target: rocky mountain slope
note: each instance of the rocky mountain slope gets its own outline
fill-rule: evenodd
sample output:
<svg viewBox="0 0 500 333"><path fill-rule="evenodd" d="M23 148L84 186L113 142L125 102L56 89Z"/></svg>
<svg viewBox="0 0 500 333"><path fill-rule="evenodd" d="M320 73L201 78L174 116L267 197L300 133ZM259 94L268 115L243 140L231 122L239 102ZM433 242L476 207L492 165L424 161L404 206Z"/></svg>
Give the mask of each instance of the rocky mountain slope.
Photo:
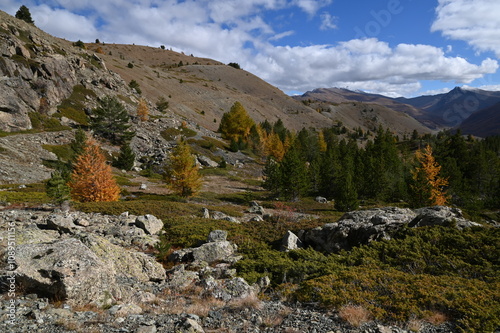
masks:
<svg viewBox="0 0 500 333"><path fill-rule="evenodd" d="M459 127L464 134L470 134L476 136L487 136L500 135L500 102L489 107L480 110L476 112L471 115L461 123Z"/></svg>

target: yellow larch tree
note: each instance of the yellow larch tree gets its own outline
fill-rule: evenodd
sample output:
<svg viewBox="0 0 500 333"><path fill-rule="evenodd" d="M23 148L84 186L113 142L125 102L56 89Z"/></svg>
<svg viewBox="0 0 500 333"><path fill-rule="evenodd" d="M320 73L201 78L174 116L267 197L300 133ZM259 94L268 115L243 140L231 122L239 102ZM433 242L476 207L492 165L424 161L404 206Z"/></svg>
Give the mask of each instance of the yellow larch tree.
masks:
<svg viewBox="0 0 500 333"><path fill-rule="evenodd" d="M413 179L414 183L412 187L415 196L414 201L417 205L446 205L448 200L448 196L444 188L448 185L448 180L440 176L441 166L436 162L430 145L427 145L424 150L420 149L416 151L415 156L418 163L417 167L412 172Z"/></svg>
<svg viewBox="0 0 500 333"><path fill-rule="evenodd" d="M201 187L202 183L201 176L198 171L198 168L195 162L195 159L191 152L190 146L184 140L180 140L177 146L170 155L170 158L165 167L165 180L172 191L177 194L183 197L190 197L196 194Z"/></svg>
<svg viewBox="0 0 500 333"><path fill-rule="evenodd" d="M83 151L77 158L74 164L73 171L71 175L71 180L68 184L70 190L71 198L76 201L85 202L118 201L120 194L120 189L113 177L111 167L107 164L106 159L102 152L100 147L95 140L87 137Z"/></svg>
<svg viewBox="0 0 500 333"><path fill-rule="evenodd" d="M139 101L137 108L137 115L142 122L147 121L149 118L149 108L145 99L143 98L142 97Z"/></svg>

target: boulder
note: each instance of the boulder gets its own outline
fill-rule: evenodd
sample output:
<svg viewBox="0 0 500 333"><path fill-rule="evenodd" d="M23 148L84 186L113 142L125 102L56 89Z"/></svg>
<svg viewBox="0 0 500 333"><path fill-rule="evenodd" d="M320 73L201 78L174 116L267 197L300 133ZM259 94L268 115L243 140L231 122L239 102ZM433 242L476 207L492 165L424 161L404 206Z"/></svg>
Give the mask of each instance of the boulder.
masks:
<svg viewBox="0 0 500 333"><path fill-rule="evenodd" d="M55 214L48 216L46 222L49 229L55 230L66 233L70 233L73 229L77 228L73 221L74 221L74 217L70 215L64 215Z"/></svg>
<svg viewBox="0 0 500 333"><path fill-rule="evenodd" d="M304 232L302 240L307 244L312 246L317 250L329 252L337 252L343 249L349 250L353 247L368 243L372 241L384 239L390 239L391 233L414 219L416 215L412 210L393 207L387 207L378 209L364 210L349 212L343 215L337 223L329 223L311 230Z"/></svg>
<svg viewBox="0 0 500 333"><path fill-rule="evenodd" d="M203 218L207 218L206 219L210 218L210 213L208 209L206 208L202 208L202 210Z"/></svg>
<svg viewBox="0 0 500 333"><path fill-rule="evenodd" d="M303 247L302 241L292 232L291 231L287 231L286 235L283 237L281 245L281 250L284 251L288 251L298 249Z"/></svg>
<svg viewBox="0 0 500 333"><path fill-rule="evenodd" d="M128 250L120 246L113 244L106 238L96 235L88 234L81 237L82 242L110 268L116 272L116 276L130 278L143 282L153 281L158 282L165 280L165 271L162 265L153 258L144 253Z"/></svg>
<svg viewBox="0 0 500 333"><path fill-rule="evenodd" d="M457 208L453 208L444 206L435 206L433 207L428 207L417 209L416 212L418 214L409 224L410 227L417 227L437 225L446 226L455 226L460 229L468 227L476 226L480 226L482 225L468 220L464 218L461 210Z"/></svg>
<svg viewBox="0 0 500 333"><path fill-rule="evenodd" d="M163 226L163 222L159 219L152 215L148 214L147 215L139 216L136 218L135 225L140 228L144 230L147 234L153 235L157 234L162 230Z"/></svg>
<svg viewBox="0 0 500 333"><path fill-rule="evenodd" d="M220 220L224 220L235 223L240 223L237 219L231 216L226 215L226 214L219 211L213 211L210 215L212 219Z"/></svg>
<svg viewBox="0 0 500 333"><path fill-rule="evenodd" d="M16 281L26 293L35 293L43 297L62 300L66 299L73 304L87 304L92 303L100 306L108 304L121 296L121 292L114 279L116 271L94 253L79 240L70 238L49 243L27 244L16 246Z"/></svg>
<svg viewBox="0 0 500 333"><path fill-rule="evenodd" d="M328 201L326 198L319 196L318 195L315 199L316 202L325 204L329 202Z"/></svg>
<svg viewBox="0 0 500 333"><path fill-rule="evenodd" d="M251 202L250 203L250 208L246 210L248 211L246 212L250 213L257 214L262 216L265 215L265 211L263 207L258 204L257 202L253 201Z"/></svg>
<svg viewBox="0 0 500 333"><path fill-rule="evenodd" d="M197 157L198 162L203 166L208 167L218 167L218 163L203 155L201 155Z"/></svg>
<svg viewBox="0 0 500 333"><path fill-rule="evenodd" d="M227 231L221 230L214 230L210 232L207 239L207 242L213 242L222 241L226 241L227 237Z"/></svg>

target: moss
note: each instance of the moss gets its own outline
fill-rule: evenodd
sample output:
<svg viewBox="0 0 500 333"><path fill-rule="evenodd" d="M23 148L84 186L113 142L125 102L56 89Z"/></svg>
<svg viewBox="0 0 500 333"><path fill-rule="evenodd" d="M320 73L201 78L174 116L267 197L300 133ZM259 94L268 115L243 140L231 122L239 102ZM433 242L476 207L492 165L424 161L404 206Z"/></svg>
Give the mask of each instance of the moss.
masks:
<svg viewBox="0 0 500 333"><path fill-rule="evenodd" d="M61 103L58 107L60 117L64 116L82 125L86 126L89 124L89 120L84 110L86 98L89 96L93 98L97 97L95 93L92 90L88 89L81 85L77 85L73 87L73 91L71 95Z"/></svg>
<svg viewBox="0 0 500 333"><path fill-rule="evenodd" d="M175 141L179 135L187 138L196 136L197 132L193 130L186 127L182 127L178 128L170 127L172 128L168 128L160 133L163 138L168 141Z"/></svg>
<svg viewBox="0 0 500 333"><path fill-rule="evenodd" d="M28 115L30 119L32 126L34 130L55 131L69 130L70 128L61 124L59 119L35 112L29 112Z"/></svg>
<svg viewBox="0 0 500 333"><path fill-rule="evenodd" d="M42 148L51 152L55 154L60 160L64 161L68 161L72 158L73 152L72 147L68 144L64 144L66 145L42 145Z"/></svg>

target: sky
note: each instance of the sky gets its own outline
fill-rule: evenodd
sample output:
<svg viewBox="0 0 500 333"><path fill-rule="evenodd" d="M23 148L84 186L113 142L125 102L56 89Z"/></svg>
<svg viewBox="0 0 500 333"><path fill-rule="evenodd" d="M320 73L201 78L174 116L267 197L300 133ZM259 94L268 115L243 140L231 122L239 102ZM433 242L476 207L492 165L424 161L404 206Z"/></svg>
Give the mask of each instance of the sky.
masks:
<svg viewBox="0 0 500 333"><path fill-rule="evenodd" d="M300 94L318 88L338 87L387 95L408 97L446 92L457 86L500 91L500 1L494 0L202 0L0 0L0 9L12 15L24 4L29 8L36 26L53 35L73 41L119 43L154 46L164 45L170 49L199 57L206 57L226 63L236 62L244 69L256 75L291 95Z"/></svg>

